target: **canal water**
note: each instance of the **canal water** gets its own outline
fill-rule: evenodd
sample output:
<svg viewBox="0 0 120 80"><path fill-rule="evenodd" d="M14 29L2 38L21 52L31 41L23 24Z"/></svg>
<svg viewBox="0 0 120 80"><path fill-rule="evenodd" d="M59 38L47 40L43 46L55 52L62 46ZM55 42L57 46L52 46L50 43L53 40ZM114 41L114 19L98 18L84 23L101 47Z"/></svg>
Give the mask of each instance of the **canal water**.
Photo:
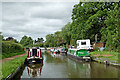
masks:
<svg viewBox="0 0 120 80"><path fill-rule="evenodd" d="M120 72L120 69L116 67L112 66L106 66L106 65L94 62L77 62L68 58L67 56L58 55L54 56L49 53L43 53L44 59L43 64L32 64L24 67L24 69L21 74L20 77L21 78L118 78L118 72Z"/></svg>

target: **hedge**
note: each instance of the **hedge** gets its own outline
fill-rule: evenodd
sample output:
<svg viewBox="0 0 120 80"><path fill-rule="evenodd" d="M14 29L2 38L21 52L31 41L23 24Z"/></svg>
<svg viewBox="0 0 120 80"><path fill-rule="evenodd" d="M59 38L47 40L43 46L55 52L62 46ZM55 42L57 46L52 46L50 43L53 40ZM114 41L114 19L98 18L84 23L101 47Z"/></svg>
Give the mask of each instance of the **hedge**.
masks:
<svg viewBox="0 0 120 80"><path fill-rule="evenodd" d="M12 42L10 41L2 41L2 52L3 54L8 53L12 53L23 52L24 50L23 46L21 44Z"/></svg>

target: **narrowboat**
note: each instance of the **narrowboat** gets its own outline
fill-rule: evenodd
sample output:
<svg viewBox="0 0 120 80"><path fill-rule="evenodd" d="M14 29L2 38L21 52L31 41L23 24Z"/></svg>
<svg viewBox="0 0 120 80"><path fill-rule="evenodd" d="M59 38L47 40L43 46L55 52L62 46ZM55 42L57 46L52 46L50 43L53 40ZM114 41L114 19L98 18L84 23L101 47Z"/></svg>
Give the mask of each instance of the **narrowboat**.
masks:
<svg viewBox="0 0 120 80"><path fill-rule="evenodd" d="M78 60L85 61L91 61L92 59L92 57L90 55L90 49L91 45L90 44L90 40L88 39L86 40L77 40L77 48L69 48L67 54L67 56Z"/></svg>
<svg viewBox="0 0 120 80"><path fill-rule="evenodd" d="M60 51L57 49L56 48L53 52L53 54L60 54Z"/></svg>
<svg viewBox="0 0 120 80"><path fill-rule="evenodd" d="M34 47L29 49L28 50L28 55L25 61L27 63L43 63L43 56L40 48Z"/></svg>
<svg viewBox="0 0 120 80"><path fill-rule="evenodd" d="M60 50L60 54L64 56L67 56L67 48L61 48Z"/></svg>
<svg viewBox="0 0 120 80"><path fill-rule="evenodd" d="M65 53L66 51L63 47L60 51L61 53Z"/></svg>
<svg viewBox="0 0 120 80"><path fill-rule="evenodd" d="M48 46L47 51L50 51L50 48Z"/></svg>
<svg viewBox="0 0 120 80"><path fill-rule="evenodd" d="M52 54L60 54L60 52L59 48L54 47L53 46L50 50Z"/></svg>
<svg viewBox="0 0 120 80"><path fill-rule="evenodd" d="M50 50L52 52L54 52L55 48L53 47L51 47Z"/></svg>

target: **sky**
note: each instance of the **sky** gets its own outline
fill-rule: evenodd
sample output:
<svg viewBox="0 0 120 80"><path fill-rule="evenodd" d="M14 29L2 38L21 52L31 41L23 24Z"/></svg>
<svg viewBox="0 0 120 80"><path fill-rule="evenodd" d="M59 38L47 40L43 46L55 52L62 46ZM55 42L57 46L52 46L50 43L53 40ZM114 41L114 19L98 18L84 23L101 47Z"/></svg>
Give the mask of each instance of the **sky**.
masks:
<svg viewBox="0 0 120 80"><path fill-rule="evenodd" d="M73 6L79 3L76 1L72 2L44 2L40 1L42 2L2 2L2 26L1 30L2 34L5 38L10 37L12 37L20 41L23 36L26 35L32 37L33 40L43 37L44 39L45 40L46 40L45 37L47 34L54 34L54 32L59 31L61 31L61 28L65 26L67 23L72 21L71 19Z"/></svg>

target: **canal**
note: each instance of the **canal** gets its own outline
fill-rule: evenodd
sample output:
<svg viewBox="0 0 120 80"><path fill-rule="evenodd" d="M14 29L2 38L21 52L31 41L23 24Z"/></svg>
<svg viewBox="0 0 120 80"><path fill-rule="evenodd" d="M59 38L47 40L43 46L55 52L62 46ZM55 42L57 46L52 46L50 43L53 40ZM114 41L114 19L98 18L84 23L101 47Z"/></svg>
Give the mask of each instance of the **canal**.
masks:
<svg viewBox="0 0 120 80"><path fill-rule="evenodd" d="M118 78L118 72L120 72L120 69L116 67L112 66L106 66L106 65L94 62L77 62L68 58L66 57L68 56L56 55L58 56L53 56L49 53L50 54L46 53L43 53L44 59L43 64L36 64L36 65L34 64L28 65L24 67L23 71L21 71L20 78Z"/></svg>

